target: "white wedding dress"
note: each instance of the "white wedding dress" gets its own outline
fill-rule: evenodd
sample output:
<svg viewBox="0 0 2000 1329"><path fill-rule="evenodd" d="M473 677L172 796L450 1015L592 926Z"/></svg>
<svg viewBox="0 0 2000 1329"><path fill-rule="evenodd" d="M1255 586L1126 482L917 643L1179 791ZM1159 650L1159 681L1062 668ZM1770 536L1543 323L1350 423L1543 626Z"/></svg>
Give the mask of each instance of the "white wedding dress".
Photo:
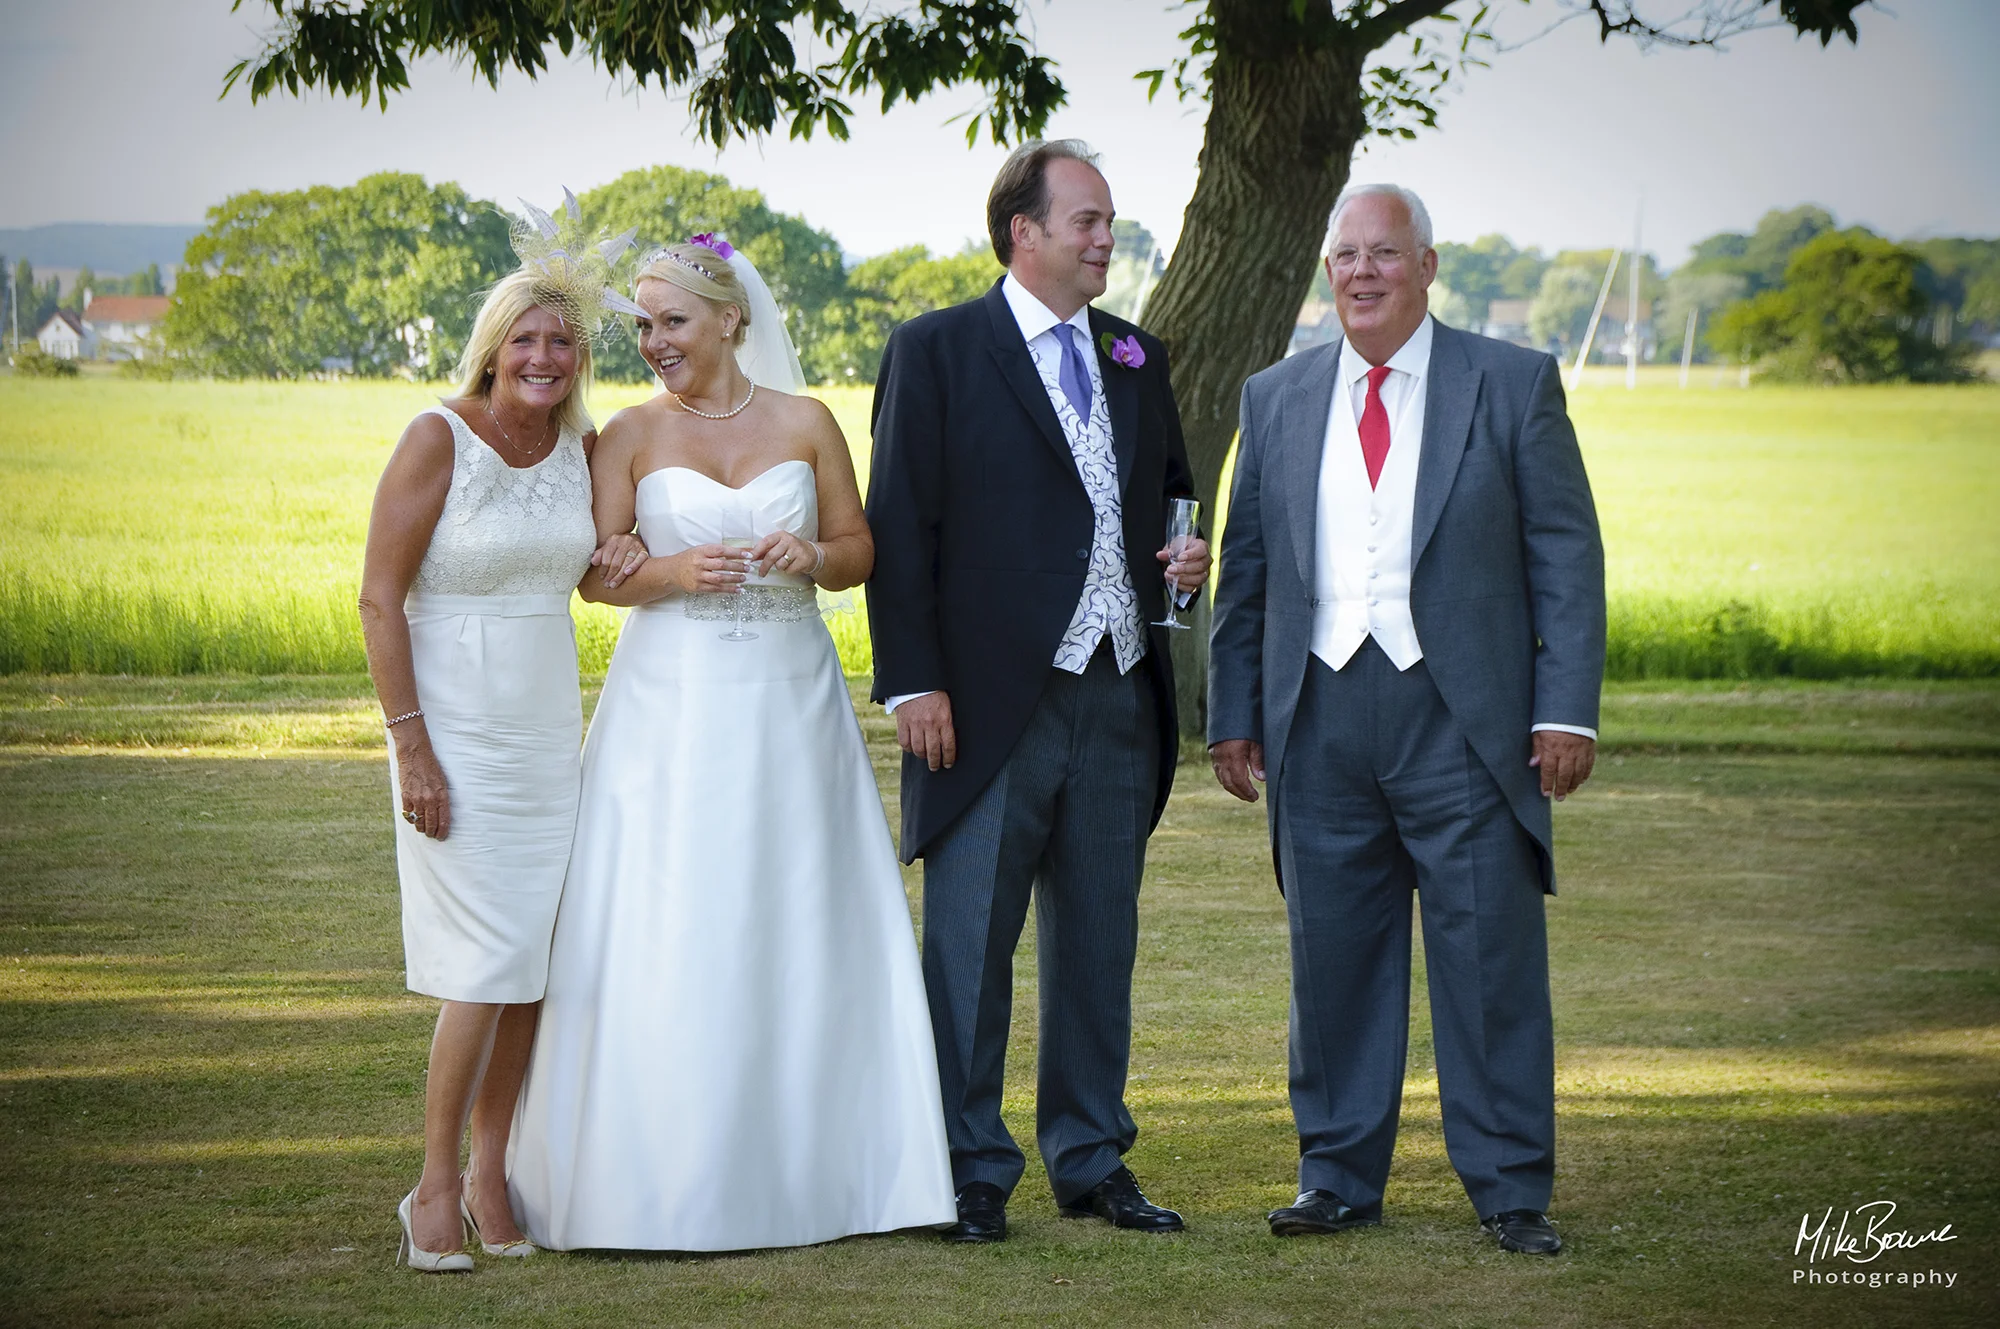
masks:
<svg viewBox="0 0 2000 1329"><path fill-rule="evenodd" d="M831 639L806 578L778 574L733 597L676 595L628 614L585 747L580 817L553 940L548 986L510 1150L510 1189L529 1237L551 1249L733 1250L818 1243L853 1234L950 1224L956 1217L931 1030L910 917L876 786ZM779 529L817 535L815 476L807 462L787 461L737 490L678 466L643 476L636 495L639 530L654 555ZM725 642L734 599L754 640Z"/></svg>

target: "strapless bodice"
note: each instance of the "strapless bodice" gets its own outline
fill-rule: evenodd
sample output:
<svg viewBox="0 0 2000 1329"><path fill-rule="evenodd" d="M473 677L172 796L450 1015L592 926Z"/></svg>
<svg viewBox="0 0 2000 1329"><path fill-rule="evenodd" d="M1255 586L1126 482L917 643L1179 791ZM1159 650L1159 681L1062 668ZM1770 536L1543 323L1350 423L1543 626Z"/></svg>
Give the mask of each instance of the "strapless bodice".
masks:
<svg viewBox="0 0 2000 1329"><path fill-rule="evenodd" d="M757 539L781 529L813 541L818 535L817 493L814 469L807 461L792 459L770 467L740 487L731 487L691 468L672 466L650 472L640 479L635 497L638 531L653 556L669 556L699 545L740 538ZM798 574L774 573L757 581L769 585L808 585L809 579Z"/></svg>

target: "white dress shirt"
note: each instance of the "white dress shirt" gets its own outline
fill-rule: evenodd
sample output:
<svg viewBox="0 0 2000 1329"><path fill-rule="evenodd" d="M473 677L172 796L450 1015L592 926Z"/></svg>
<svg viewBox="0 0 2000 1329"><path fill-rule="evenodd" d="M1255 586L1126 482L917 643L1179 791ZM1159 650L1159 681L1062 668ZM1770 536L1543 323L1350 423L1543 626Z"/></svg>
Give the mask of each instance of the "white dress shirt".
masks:
<svg viewBox="0 0 2000 1329"><path fill-rule="evenodd" d="M1378 390L1390 425L1390 448L1375 486L1370 487L1357 429L1366 404L1370 364L1344 339L1323 447L1317 502L1312 653L1339 671L1371 635L1399 670L1409 670L1423 655L1409 605L1414 504L1420 459L1434 324L1429 316L1386 363L1391 372ZM1530 729L1566 732L1596 739L1595 729L1560 723L1536 723Z"/></svg>
<svg viewBox="0 0 2000 1329"><path fill-rule="evenodd" d="M1087 305L1065 320L1059 318L1010 273L1002 280L1002 293L1018 325L1069 446L1093 510L1093 531L1083 591L1051 664L1080 675L1104 638L1110 637L1119 672L1126 673L1144 656L1146 637L1126 555L1115 452L1098 354L1091 340ZM1081 418L1060 385L1063 351L1060 338L1072 338L1088 374L1091 397L1089 416ZM892 696L884 705L890 713L907 701L929 693Z"/></svg>

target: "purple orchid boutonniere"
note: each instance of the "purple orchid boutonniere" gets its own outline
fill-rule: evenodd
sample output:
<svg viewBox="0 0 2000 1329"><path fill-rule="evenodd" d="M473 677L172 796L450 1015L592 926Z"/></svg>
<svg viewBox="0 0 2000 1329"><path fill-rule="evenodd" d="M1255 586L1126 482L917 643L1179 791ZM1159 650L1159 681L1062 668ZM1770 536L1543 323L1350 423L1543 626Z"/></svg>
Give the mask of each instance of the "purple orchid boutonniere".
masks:
<svg viewBox="0 0 2000 1329"><path fill-rule="evenodd" d="M1116 339L1108 332L1100 336L1100 346L1103 353L1112 363L1128 369L1135 369L1145 365L1146 357L1136 335Z"/></svg>
<svg viewBox="0 0 2000 1329"><path fill-rule="evenodd" d="M733 257L735 250L728 242L715 233L705 232L690 236L688 243L710 249L725 261Z"/></svg>
<svg viewBox="0 0 2000 1329"><path fill-rule="evenodd" d="M1100 346L1103 353L1113 364L1129 369L1136 369L1146 364L1146 354L1135 335L1115 339L1108 331L1100 336Z"/></svg>

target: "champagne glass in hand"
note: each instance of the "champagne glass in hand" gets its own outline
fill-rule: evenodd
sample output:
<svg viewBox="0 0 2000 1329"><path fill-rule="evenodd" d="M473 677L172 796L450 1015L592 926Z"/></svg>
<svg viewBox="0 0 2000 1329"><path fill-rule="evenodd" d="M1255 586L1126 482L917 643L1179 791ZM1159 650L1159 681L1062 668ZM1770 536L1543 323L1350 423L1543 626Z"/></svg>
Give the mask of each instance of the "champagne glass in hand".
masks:
<svg viewBox="0 0 2000 1329"><path fill-rule="evenodd" d="M1196 536L1201 505L1195 499L1177 498L1168 501L1166 541L1171 560L1178 560ZM1176 602L1180 591L1176 578L1169 571L1165 576L1167 591L1167 616L1152 625L1186 631L1191 626L1179 621Z"/></svg>
<svg viewBox="0 0 2000 1329"><path fill-rule="evenodd" d="M719 634L721 640L736 642L755 640L759 634L747 631L742 626L741 613L744 591L740 585L731 597L731 610L732 626L730 631ZM722 546L733 551L738 551L739 556L747 560L750 551L758 541L747 538L726 538L719 541Z"/></svg>

